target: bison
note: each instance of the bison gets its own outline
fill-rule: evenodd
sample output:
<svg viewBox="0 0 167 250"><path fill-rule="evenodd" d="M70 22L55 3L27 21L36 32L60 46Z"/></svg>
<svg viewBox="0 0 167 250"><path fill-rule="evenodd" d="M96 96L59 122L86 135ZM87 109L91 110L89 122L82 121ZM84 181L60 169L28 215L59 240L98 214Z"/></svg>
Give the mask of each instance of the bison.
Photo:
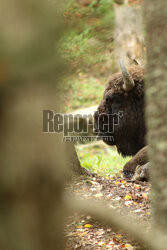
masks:
<svg viewBox="0 0 167 250"><path fill-rule="evenodd" d="M125 177L130 178L134 174L136 166L141 165L140 160L143 166L147 161L147 154L146 152L147 146L144 150L144 155L142 149L146 144L145 138L146 132L144 113L145 98L144 91L144 80L145 70L139 65L132 66L127 69L121 59L120 62L121 72L112 75L108 82L107 86L104 92L103 98L94 116L94 126L95 130L105 143L112 146L115 145L117 148L118 152L124 156L135 155L139 151L136 157L132 158L132 160L124 166L123 172ZM114 129L111 133L108 128L106 131L104 128L107 122L109 123L109 127L113 127L113 124L118 117L114 114L119 114L117 113L121 111L123 115L120 117L118 126L114 126ZM108 118L106 122L106 114Z"/></svg>

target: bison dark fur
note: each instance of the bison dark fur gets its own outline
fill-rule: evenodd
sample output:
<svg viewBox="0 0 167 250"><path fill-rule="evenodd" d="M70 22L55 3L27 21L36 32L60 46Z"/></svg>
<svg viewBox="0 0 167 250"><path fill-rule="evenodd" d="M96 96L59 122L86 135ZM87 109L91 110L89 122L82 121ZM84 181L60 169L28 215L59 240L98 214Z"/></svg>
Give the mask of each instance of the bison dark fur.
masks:
<svg viewBox="0 0 167 250"><path fill-rule="evenodd" d="M144 117L144 106L145 102L144 91L144 76L145 70L140 66L139 65L128 68L128 73L133 80L133 88L128 90L124 88L124 84L126 79L124 79L122 72L112 75L108 82L107 86L104 92L103 98L94 116L95 120L95 129L98 133L98 135L103 137L103 141L109 145L113 146L114 144L117 148L118 152L122 154L123 156L134 155L141 149L145 146L145 139L146 131ZM123 115L119 120L119 125L114 126L114 130L112 134L108 131L104 131L104 122L99 118L104 114L111 115L112 118L109 119L109 127L113 125L114 119L116 119L114 114L119 113L117 112L122 111ZM135 169L138 165L146 163L146 158L139 157L137 156L124 166L124 173L127 178L128 175L134 174ZM108 138L112 138L112 140L108 140ZM144 152L145 152L146 148L143 148ZM135 161L138 161L137 166Z"/></svg>
<svg viewBox="0 0 167 250"><path fill-rule="evenodd" d="M141 148L145 146L145 134L146 132L144 118L144 69L139 66L134 66L128 69L135 83L134 87L131 91L127 92L123 89L123 78L121 73L114 74L110 79L104 92L103 98L95 114L95 128L98 132L100 136L104 136L104 141L106 143L110 145L116 145L118 152L124 156L133 155L137 153ZM123 111L123 115L119 121L119 125L114 127L114 133L103 133L102 128L103 124L99 123L98 125L99 117L102 113L107 114L114 114L120 111ZM105 139L106 136L112 136L113 140L109 141ZM112 124L113 120L110 121Z"/></svg>
<svg viewBox="0 0 167 250"><path fill-rule="evenodd" d="M141 166L139 165L136 167L135 172L131 180L132 181L149 181L150 179L150 172L151 166L150 162L147 162L147 163Z"/></svg>
<svg viewBox="0 0 167 250"><path fill-rule="evenodd" d="M147 156L147 152L148 146L146 146L142 148L131 160L126 163L123 170L124 174L125 177L130 178L134 175L135 171L137 166L141 166L145 165L148 161Z"/></svg>

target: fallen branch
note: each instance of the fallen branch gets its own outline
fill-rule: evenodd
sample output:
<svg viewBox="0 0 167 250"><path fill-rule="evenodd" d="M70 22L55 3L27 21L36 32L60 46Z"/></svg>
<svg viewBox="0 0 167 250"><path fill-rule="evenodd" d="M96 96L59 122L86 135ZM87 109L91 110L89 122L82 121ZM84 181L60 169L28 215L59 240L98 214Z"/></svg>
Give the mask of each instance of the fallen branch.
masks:
<svg viewBox="0 0 167 250"><path fill-rule="evenodd" d="M158 250L156 249L166 250L167 241L165 236L161 236L163 235L159 233L158 234L153 231L151 231L147 233L146 230L144 223L136 223L132 217L133 216L126 215L126 217L121 215L114 210L109 208L105 206L101 203L89 200L80 200L73 197L67 198L66 196L65 202L69 212L78 212L82 213L87 214L104 223L110 226L115 229L121 230L125 233L129 235L130 238L138 242L143 245L149 249Z"/></svg>

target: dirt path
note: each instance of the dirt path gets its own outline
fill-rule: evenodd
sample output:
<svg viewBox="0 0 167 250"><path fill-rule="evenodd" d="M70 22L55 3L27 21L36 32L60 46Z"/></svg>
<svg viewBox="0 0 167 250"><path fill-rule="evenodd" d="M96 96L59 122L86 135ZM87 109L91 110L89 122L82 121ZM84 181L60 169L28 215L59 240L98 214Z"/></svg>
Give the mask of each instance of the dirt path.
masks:
<svg viewBox="0 0 167 250"><path fill-rule="evenodd" d="M68 185L67 188L68 191L72 192L80 198L86 199L89 198L104 201L104 203L120 212L126 214L126 212L131 213L135 216L136 220L143 221L147 222L148 228L149 230L150 206L150 184L146 183L142 183L134 184L136 183L127 182L122 178L108 178L108 179L97 176L96 178L90 179L83 177L75 178L72 184ZM127 250L136 249L141 249L135 242L131 242L126 235L119 232L114 232L110 227L100 224L89 216L79 215L75 214L69 218L66 227L65 231L67 242L66 249L115 249L129 249Z"/></svg>

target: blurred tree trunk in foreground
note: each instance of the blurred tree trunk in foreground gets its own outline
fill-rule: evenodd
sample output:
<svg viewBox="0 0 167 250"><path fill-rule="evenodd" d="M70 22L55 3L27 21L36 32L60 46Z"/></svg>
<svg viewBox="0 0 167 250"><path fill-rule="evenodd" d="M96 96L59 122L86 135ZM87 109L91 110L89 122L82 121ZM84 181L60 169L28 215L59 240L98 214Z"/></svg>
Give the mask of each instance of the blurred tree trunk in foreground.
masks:
<svg viewBox="0 0 167 250"><path fill-rule="evenodd" d="M0 34L1 38L0 53L0 97L1 103L0 107L1 121L0 140L1 144L0 151L1 170L0 179L0 249L11 250L29 250L64 249L63 229L65 213L63 197L65 178L68 174L68 165L66 159L65 149L60 137L56 134L44 134L42 131L43 123L42 115L44 109L51 109L58 112L60 103L58 99L56 86L58 77L59 77L64 67L57 52L58 41L62 32L63 28L58 15L58 4L53 1L47 1L41 0L39 4L32 0L2 0L0 10Z"/></svg>
<svg viewBox="0 0 167 250"><path fill-rule="evenodd" d="M73 144L63 143L60 135L43 133L43 110L54 110L55 113L59 113L62 109L59 97L60 94L58 84L59 77L65 72L65 67L58 53L59 40L64 29L64 25L59 21L61 20L59 4L55 1L49 1L41 0L39 4L31 0L15 0L11 2L10 0L2 0L0 11L0 36L1 40L0 51L0 98L1 102L0 109L1 118L0 127L0 139L1 144L0 151L1 168L0 181L0 195L1 199L0 208L0 249L11 250L24 250L64 249L63 228L65 216L65 209L63 201L64 186L67 179L71 174L70 168L79 173L83 172L76 154Z"/></svg>
<svg viewBox="0 0 167 250"><path fill-rule="evenodd" d="M42 109L47 106L48 107L51 100L54 100L50 91L46 92L46 87L42 90L41 86L36 87L32 84L26 87L24 83L21 88L21 86L12 91L8 88L3 94L3 103L1 98L1 103L4 107L2 111L1 119L1 148L0 152L1 162L0 189L0 195L1 199L0 208L0 249L12 250L20 250L24 249L31 250L64 249L63 229L65 214L65 210L62 199L64 190L65 178L68 172L68 166L65 157L65 151L60 136L51 134L42 134Z"/></svg>
<svg viewBox="0 0 167 250"><path fill-rule="evenodd" d="M152 176L152 194L153 216L153 227L162 230L159 232L166 234L167 232L167 20L167 3L163 0L158 1L154 0L146 0L144 6L144 15L146 23L147 39L147 58L148 62L147 67L147 72L146 97L147 97L146 114L148 133L147 139L150 146L149 156L152 166L151 172Z"/></svg>

